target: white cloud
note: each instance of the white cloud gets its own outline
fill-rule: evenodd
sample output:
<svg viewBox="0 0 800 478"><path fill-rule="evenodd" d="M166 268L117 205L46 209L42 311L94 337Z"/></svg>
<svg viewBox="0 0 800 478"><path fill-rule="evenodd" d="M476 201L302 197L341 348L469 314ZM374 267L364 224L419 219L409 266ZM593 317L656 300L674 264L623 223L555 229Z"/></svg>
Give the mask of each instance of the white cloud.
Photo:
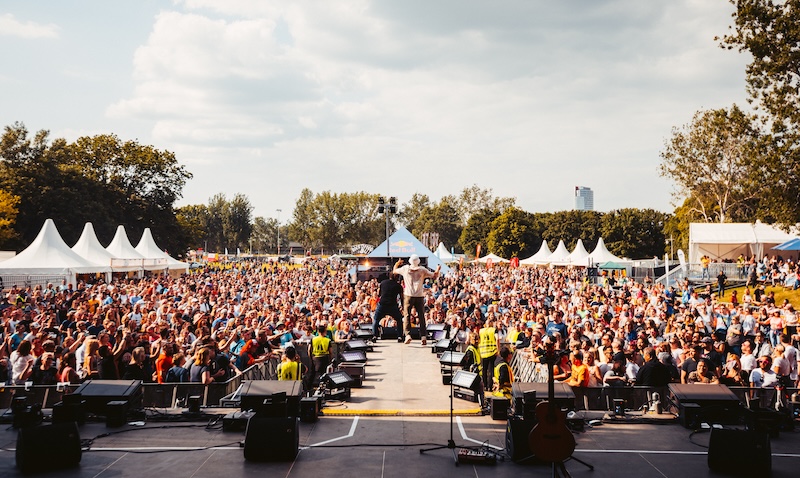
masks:
<svg viewBox="0 0 800 478"><path fill-rule="evenodd" d="M52 24L41 24L29 21L25 22L19 20L12 14L2 14L0 17L0 35L10 36L28 39L45 38L57 38L59 33L59 26Z"/></svg>
<svg viewBox="0 0 800 478"><path fill-rule="evenodd" d="M495 4L476 0L447 2L381 1L293 2L184 0L157 16L150 35L134 56L134 91L108 108L110 117L149 122L157 146L179 152L180 159L198 169L186 195L187 202L205 202L209 188L227 173L205 172L235 164L247 170L294 179L266 188L242 189L257 204L296 199L291 189L374 190L383 186L389 168L409 177L423 177L419 171L435 171L448 179L425 191L425 181L404 183L394 194L421 192L449 194L478 181L503 196L516 196L529 211L570 208L573 185L595 186L597 208L646 207L668 210L669 186L657 176L658 153L672 126L684 124L698 108L726 106L744 98L742 57L717 49L712 37L725 31L730 6L709 7L707 1L685 0L665 4L633 1L534 2L525 0ZM243 187L259 174L238 181Z"/></svg>

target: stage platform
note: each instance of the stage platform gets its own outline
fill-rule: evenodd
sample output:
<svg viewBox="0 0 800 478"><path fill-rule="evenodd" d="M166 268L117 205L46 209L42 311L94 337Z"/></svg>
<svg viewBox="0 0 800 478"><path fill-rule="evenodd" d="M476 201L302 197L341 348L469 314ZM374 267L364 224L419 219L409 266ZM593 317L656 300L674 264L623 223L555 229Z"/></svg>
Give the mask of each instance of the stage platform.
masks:
<svg viewBox="0 0 800 478"><path fill-rule="evenodd" d="M244 461L242 447L244 432L224 432L212 419L232 410L211 408L202 410L209 418L188 422L166 421L164 414L174 416L181 414L181 410L151 411L152 419L118 428L108 428L102 423L88 423L80 428L80 435L89 447L83 454L80 467L52 472L38 476L69 477L135 477L168 474L172 477L218 477L231 478L257 475L286 477L335 476L357 473L365 477L466 477L551 476L549 467L532 463L517 464L507 458L494 465L465 464L455 466L451 450L445 449L420 454L420 448L446 444L451 435L457 447L475 447L483 445L504 455L506 422L470 413L476 404L461 400L453 400L457 412L451 429L449 417L437 413L450 410L449 387L442 385L437 357L417 342L408 346L394 342L379 342L369 357L364 388L353 389L351 402L331 402L323 415L316 423L299 423L300 450L294 461L259 463ZM672 419L637 415L625 419L607 420L576 435L577 445L575 456L595 465L593 472L573 461L566 464L573 477L693 477L722 476L709 470L706 462L709 433L692 433ZM773 477L794 476L800 464L800 433L784 432L772 440ZM15 467L14 452L17 432L5 425L0 433L0 477L23 477ZM333 410L346 410L350 416L333 416ZM42 459L47 461L47 451L42 449Z"/></svg>

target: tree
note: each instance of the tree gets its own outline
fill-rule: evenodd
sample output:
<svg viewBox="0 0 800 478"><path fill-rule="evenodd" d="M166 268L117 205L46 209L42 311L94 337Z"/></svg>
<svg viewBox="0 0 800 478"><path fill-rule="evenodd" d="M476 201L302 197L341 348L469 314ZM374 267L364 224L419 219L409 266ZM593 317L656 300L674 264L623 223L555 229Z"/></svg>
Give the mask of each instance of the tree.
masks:
<svg viewBox="0 0 800 478"><path fill-rule="evenodd" d="M402 204L397 218L408 230L413 232L417 227L415 223L420 216L429 208L432 206L431 200L426 194L414 193L409 201Z"/></svg>
<svg viewBox="0 0 800 478"><path fill-rule="evenodd" d="M510 207L493 221L486 241L487 251L506 258L515 257L527 257L533 254L536 240L532 226L532 218L530 214L515 207Z"/></svg>
<svg viewBox="0 0 800 478"><path fill-rule="evenodd" d="M464 188L457 198L453 198L452 203L457 208L461 221L462 226L466 225L470 217L480 211L485 209L497 211L501 213L515 204L515 198L504 198L494 197L492 189L481 189L476 183L471 186Z"/></svg>
<svg viewBox="0 0 800 478"><path fill-rule="evenodd" d="M440 242L447 244L457 244L462 228L460 224L460 217L456 208L449 200L446 196L438 203L423 210L419 217L414 222L413 229L409 230L417 237L422 237L422 233L438 233Z"/></svg>
<svg viewBox="0 0 800 478"><path fill-rule="evenodd" d="M314 245L312 242L312 232L316 225L316 216L313 203L314 201L314 194L310 189L304 188L296 201L293 213L293 219L288 226L291 239L302 244L305 250L310 250Z"/></svg>
<svg viewBox="0 0 800 478"><path fill-rule="evenodd" d="M279 224L277 218L265 218L260 216L255 218L252 228L251 238L253 250L258 252L273 251L277 252L278 234L278 230ZM285 243L283 235L279 238Z"/></svg>
<svg viewBox="0 0 800 478"><path fill-rule="evenodd" d="M0 190L0 246L7 247L6 244L15 242L18 238L14 227L17 215L19 211L18 206L20 202L20 198L4 190Z"/></svg>
<svg viewBox="0 0 800 478"><path fill-rule="evenodd" d="M176 218L184 236L187 247L195 249L207 247L208 235L208 226L209 214L208 207L204 205L187 205L176 210Z"/></svg>
<svg viewBox="0 0 800 478"><path fill-rule="evenodd" d="M568 210L553 213L546 218L545 228L542 234L542 239L546 239L553 250L561 239L564 241L566 247L571 251L575 246L580 238L588 250L591 250L592 244L596 244L601 226L602 213L594 211L588 211Z"/></svg>
<svg viewBox="0 0 800 478"><path fill-rule="evenodd" d="M247 196L240 193L236 193L228 206L227 214L223 221L225 234L227 241L235 247L241 249L246 250L252 230L252 212L253 208Z"/></svg>
<svg viewBox="0 0 800 478"><path fill-rule="evenodd" d="M763 177L761 195L758 204L758 215L766 222L777 221L787 228L795 225L800 219L800 0L730 0L736 7L732 32L722 38L721 46L729 50L734 49L749 53L753 59L746 69L747 91L756 107L761 113L760 120L768 134L764 134L764 142L769 145L769 155L761 165Z"/></svg>
<svg viewBox="0 0 800 478"><path fill-rule="evenodd" d="M488 236L492 229L492 222L501 214L499 210L483 209L473 214L468 220L466 225L462 230L458 243L461 248L464 252L470 253L476 250L477 244L481 244L486 248Z"/></svg>
<svg viewBox="0 0 800 478"><path fill-rule="evenodd" d="M677 187L676 198L691 198L692 207L707 221L723 222L753 220L759 196L763 195L765 177L762 169L766 156L763 142L753 116L745 113L735 105L730 110L723 109L700 111L695 114L691 123L680 129L675 127L661 154L660 174L675 181Z"/></svg>
<svg viewBox="0 0 800 478"><path fill-rule="evenodd" d="M626 208L607 212L602 218L602 235L609 251L620 256L632 258L639 258L661 256L668 249L664 234L664 227L668 215L652 209L644 209Z"/></svg>

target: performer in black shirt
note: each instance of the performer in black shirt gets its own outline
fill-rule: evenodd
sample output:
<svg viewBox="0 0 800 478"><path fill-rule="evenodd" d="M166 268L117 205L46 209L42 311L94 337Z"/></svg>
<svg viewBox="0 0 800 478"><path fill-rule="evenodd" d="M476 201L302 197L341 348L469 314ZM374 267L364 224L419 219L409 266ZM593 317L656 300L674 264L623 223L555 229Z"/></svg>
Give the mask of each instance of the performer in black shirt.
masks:
<svg viewBox="0 0 800 478"><path fill-rule="evenodd" d="M398 305L403 293L403 289L398 281L399 275L390 274L389 277L380 282L379 287L379 302L374 313L372 331L375 338L379 338L379 324L382 319L387 316L393 317L399 324L403 317Z"/></svg>

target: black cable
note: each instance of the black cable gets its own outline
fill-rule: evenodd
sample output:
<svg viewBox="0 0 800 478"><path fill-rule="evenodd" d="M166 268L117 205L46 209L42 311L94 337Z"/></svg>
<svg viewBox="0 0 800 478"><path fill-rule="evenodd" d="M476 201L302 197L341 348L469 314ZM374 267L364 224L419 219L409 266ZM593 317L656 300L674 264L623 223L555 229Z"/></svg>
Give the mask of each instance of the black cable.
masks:
<svg viewBox="0 0 800 478"><path fill-rule="evenodd" d="M702 448L706 449L710 448L708 446L701 444L693 440L693 436L698 433L702 433L709 432L710 428L707 430L703 429L699 429L693 430L690 434L688 438L690 443L691 443Z"/></svg>

